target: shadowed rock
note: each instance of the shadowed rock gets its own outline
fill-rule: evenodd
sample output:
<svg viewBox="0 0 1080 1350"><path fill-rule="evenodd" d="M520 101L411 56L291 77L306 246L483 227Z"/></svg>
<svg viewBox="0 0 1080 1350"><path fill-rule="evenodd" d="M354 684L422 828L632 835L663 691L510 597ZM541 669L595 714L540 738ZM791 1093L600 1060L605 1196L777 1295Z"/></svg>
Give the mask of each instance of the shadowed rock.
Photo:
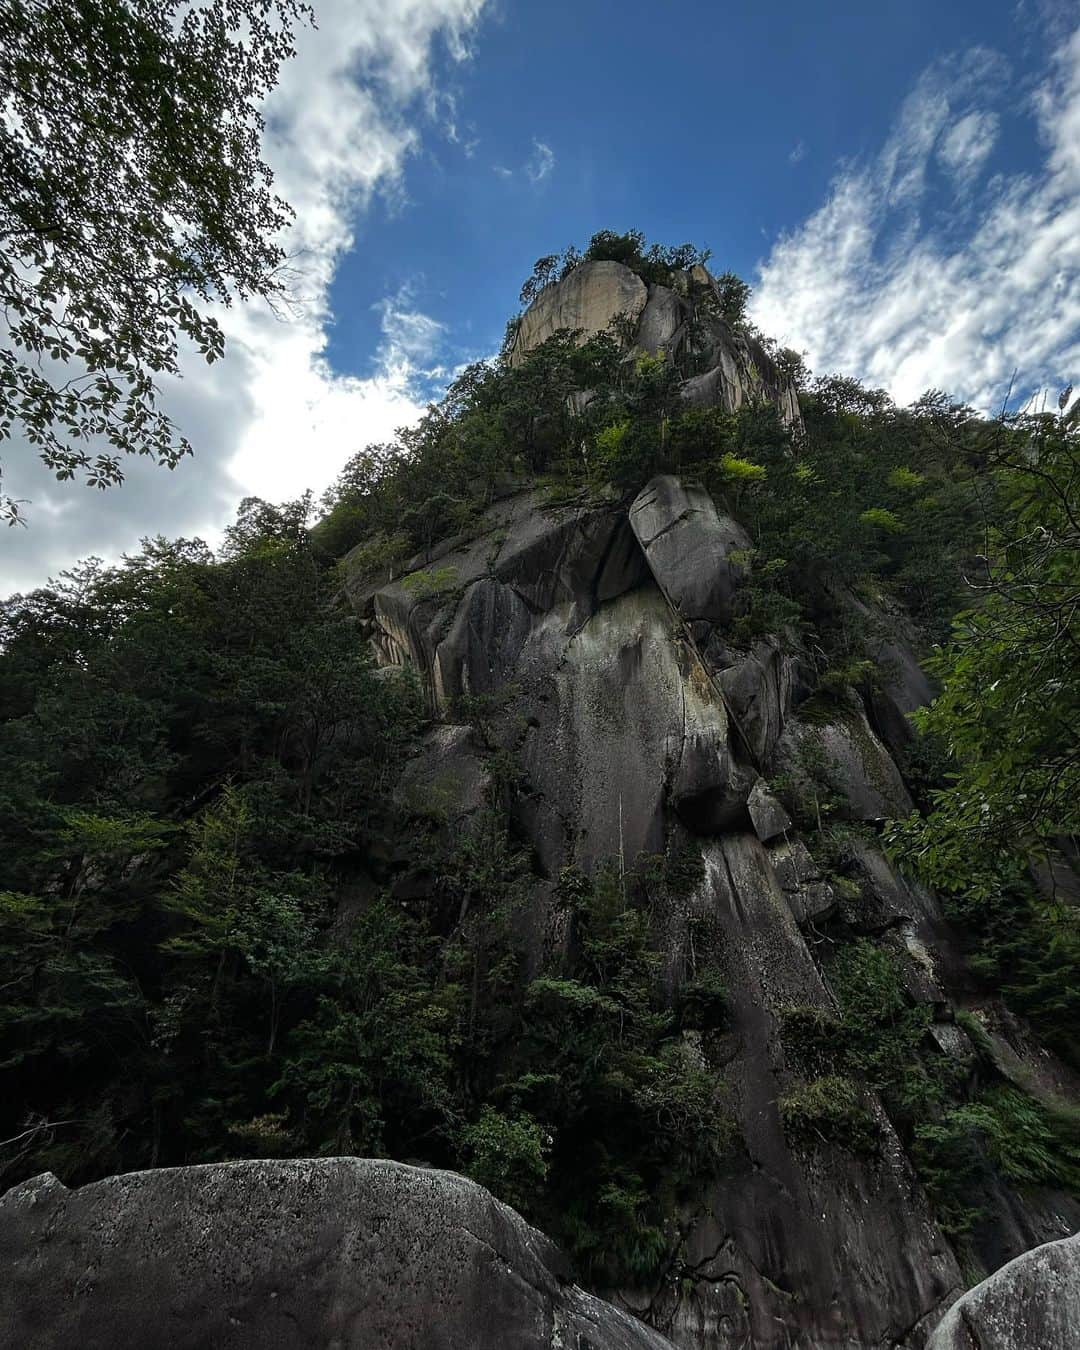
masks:
<svg viewBox="0 0 1080 1350"><path fill-rule="evenodd" d="M632 1317L576 1288L555 1245L481 1187L456 1174L367 1159L334 1159L242 1162L127 1174L70 1191L49 1173L26 1182L0 1199L0 1344L22 1350L301 1350L317 1346L345 1350L569 1350L671 1350L670 1342Z"/></svg>

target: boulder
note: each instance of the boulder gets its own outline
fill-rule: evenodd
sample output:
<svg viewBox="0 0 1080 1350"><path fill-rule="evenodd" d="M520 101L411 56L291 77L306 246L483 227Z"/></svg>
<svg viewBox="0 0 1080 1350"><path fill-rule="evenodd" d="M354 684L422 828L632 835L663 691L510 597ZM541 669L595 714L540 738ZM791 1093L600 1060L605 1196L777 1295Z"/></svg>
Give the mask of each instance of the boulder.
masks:
<svg viewBox="0 0 1080 1350"><path fill-rule="evenodd" d="M769 792L764 780L758 778L751 789L747 803L750 819L756 835L761 842L766 844L783 835L792 827L792 821L779 801Z"/></svg>
<svg viewBox="0 0 1080 1350"><path fill-rule="evenodd" d="M957 1299L928 1341L927 1350L1076 1350L1080 1343L1080 1234L1037 1247L1019 1256Z"/></svg>
<svg viewBox="0 0 1080 1350"><path fill-rule="evenodd" d="M765 764L769 762L789 716L798 683L797 667L794 658L784 652L777 642L766 639L756 643L750 653L724 654L723 668L718 671L717 677L731 711L748 740L759 763ZM711 650L706 648L707 659Z"/></svg>
<svg viewBox="0 0 1080 1350"><path fill-rule="evenodd" d="M584 339L605 330L618 318L625 317L634 326L646 305L648 289L636 274L619 262L599 261L580 264L562 280L544 288L522 316L510 358L511 366L520 363L524 356L560 330L580 330Z"/></svg>
<svg viewBox="0 0 1080 1350"><path fill-rule="evenodd" d="M773 844L769 850L769 858L776 878L784 894L793 917L800 926L828 917L836 907L836 897L833 888L827 881L803 842L799 838L785 839Z"/></svg>
<svg viewBox="0 0 1080 1350"><path fill-rule="evenodd" d="M777 767L794 775L807 792L810 787L809 763L839 798L838 817L849 820L874 821L906 816L913 810L913 803L897 767L888 752L871 730L864 711L861 705L843 708L828 722L791 720L777 746Z"/></svg>
<svg viewBox="0 0 1080 1350"><path fill-rule="evenodd" d="M371 1159L256 1161L164 1169L117 1176L71 1191L47 1173L12 1189L0 1202L0 1343L23 1350L135 1350L307 1350L315 1345L345 1350L550 1350L589 1346L593 1350L671 1350L670 1342L632 1317L575 1287L557 1247L484 1189L459 1175Z"/></svg>
<svg viewBox="0 0 1080 1350"><path fill-rule="evenodd" d="M750 540L741 527L730 518L719 516L710 494L702 487L670 475L659 475L643 488L630 507L629 521L659 588L687 624L699 620L721 624L731 620L735 590L745 576L745 568L728 556L734 551L749 548Z"/></svg>

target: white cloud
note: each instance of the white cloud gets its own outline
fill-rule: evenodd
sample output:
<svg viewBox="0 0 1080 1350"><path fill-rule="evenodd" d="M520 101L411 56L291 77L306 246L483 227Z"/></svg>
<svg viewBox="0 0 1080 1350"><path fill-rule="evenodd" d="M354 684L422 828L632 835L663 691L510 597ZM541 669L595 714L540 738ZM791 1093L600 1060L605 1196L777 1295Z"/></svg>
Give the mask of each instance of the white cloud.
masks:
<svg viewBox="0 0 1080 1350"><path fill-rule="evenodd" d="M320 0L317 29L298 33L297 51L267 105L266 157L275 171L275 186L297 211L288 244L297 278L297 313L288 322L257 305L235 307L221 315L229 343L225 360L208 369L196 359L185 363L186 379L163 383L163 402L196 446L196 456L170 474L144 462L130 462L126 484L103 494L53 480L29 446L7 444L4 487L29 500L30 528L6 533L0 589L29 586L88 552L114 557L148 533L217 535L241 495L252 493L278 499L329 483L351 451L384 438L423 411L422 384L441 335L440 326L416 310L406 292L389 299L382 308L383 341L370 379L334 375L326 360L329 288L337 263L354 241L354 230L375 193L402 193L406 158L418 146L420 118L433 113L446 135L456 136L454 97L440 94L433 71L433 50L440 39L456 61L469 56L468 40L487 0Z"/></svg>
<svg viewBox="0 0 1080 1350"><path fill-rule="evenodd" d="M1079 28L1060 44L1033 104L1045 153L1037 172L996 177L939 231L928 211L928 187L936 155L959 178L978 172L997 124L983 100L988 90L1003 88L1007 72L1003 59L980 48L934 66L918 82L885 146L871 163L842 170L821 209L776 243L762 266L750 313L764 331L806 354L818 372L842 371L889 389L900 402L912 401L929 387L941 387L988 410L999 406L1016 368L1018 389L1057 388L1080 371L1080 32Z"/></svg>
<svg viewBox="0 0 1080 1350"><path fill-rule="evenodd" d="M794 165L798 163L805 157L806 151L805 143L801 138L789 153L788 158L790 163Z"/></svg>
<svg viewBox="0 0 1080 1350"><path fill-rule="evenodd" d="M556 159L551 147L545 143L534 139L533 144L533 152L525 166L525 172L530 182L537 186L551 175L555 167Z"/></svg>
<svg viewBox="0 0 1080 1350"><path fill-rule="evenodd" d="M551 146L535 138L532 142L532 152L517 171L502 164L492 164L492 170L497 176L505 180L512 180L518 171L532 186L536 187L545 182L552 174L556 165L556 158Z"/></svg>
<svg viewBox="0 0 1080 1350"><path fill-rule="evenodd" d="M996 113L973 111L960 118L942 137L938 150L938 158L962 190L970 187L977 177L993 149L998 134L999 120Z"/></svg>

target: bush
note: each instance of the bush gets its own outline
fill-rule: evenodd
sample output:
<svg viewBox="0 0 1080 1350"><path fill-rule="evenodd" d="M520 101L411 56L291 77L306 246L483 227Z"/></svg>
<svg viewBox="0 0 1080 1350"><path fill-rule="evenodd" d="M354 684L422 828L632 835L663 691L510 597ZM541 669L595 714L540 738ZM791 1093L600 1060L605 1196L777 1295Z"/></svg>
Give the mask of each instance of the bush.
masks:
<svg viewBox="0 0 1080 1350"><path fill-rule="evenodd" d="M487 1105L476 1122L463 1131L461 1143L468 1161L468 1174L506 1203L522 1211L534 1210L548 1176L548 1157L553 1141L551 1134L526 1112L509 1117Z"/></svg>
<svg viewBox="0 0 1080 1350"><path fill-rule="evenodd" d="M876 1148L879 1135L877 1123L864 1103L863 1094L850 1078L834 1074L803 1082L777 1100L785 1135L793 1142L811 1147L821 1143L833 1143L856 1153L870 1153Z"/></svg>

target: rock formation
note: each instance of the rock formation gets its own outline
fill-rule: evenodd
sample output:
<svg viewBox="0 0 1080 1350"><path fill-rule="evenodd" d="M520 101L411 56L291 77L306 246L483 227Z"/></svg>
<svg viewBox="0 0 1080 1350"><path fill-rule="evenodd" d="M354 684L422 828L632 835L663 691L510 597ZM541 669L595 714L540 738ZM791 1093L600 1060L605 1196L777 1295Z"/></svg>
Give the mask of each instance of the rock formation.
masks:
<svg viewBox="0 0 1080 1350"><path fill-rule="evenodd" d="M961 1297L950 1309L930 1339L926 1350L1074 1350L1080 1343L1080 1236L1042 1245L1018 1257Z"/></svg>
<svg viewBox="0 0 1080 1350"><path fill-rule="evenodd" d="M48 1173L22 1184L0 1200L0 1344L21 1350L96 1350L212 1347L216 1350L297 1350L318 1345L350 1350L571 1350L671 1350L670 1342L640 1322L574 1286L554 1245L479 1186L455 1174L382 1161L339 1158L235 1163L127 1174L70 1191Z"/></svg>
<svg viewBox="0 0 1080 1350"><path fill-rule="evenodd" d="M823 1140L800 1142L786 1135L777 1102L797 1078L781 1032L785 1008L834 1008L820 932L843 906L846 922L882 938L901 962L911 998L929 1008L935 1053L963 1056L972 1048L954 1020L948 985L958 958L935 898L901 878L867 832L842 900L768 786L778 774L797 778L809 744L850 819L871 824L909 809L911 800L890 748L904 738L904 714L926 686L913 655L895 639L899 662L870 707L853 694L826 713L803 714L808 688L799 657L766 640L745 651L730 647L727 630L745 536L700 487L668 476L653 479L628 507L607 499L551 509L534 488L497 500L474 531L412 561L413 576L382 584L346 570L349 599L365 621L381 662L415 666L446 725L431 735L424 762L437 765L441 793L458 781L461 794L444 805L459 829L477 803L477 749L466 728L452 728L457 696L491 697L491 736L520 766L522 780L511 809L540 874L527 922L534 969L566 939L552 898L559 869L689 849L700 859L700 880L663 918L665 978L674 991L687 976L693 925L711 925L731 1002L722 1065L745 1151L681 1213L682 1254L668 1276L650 1288L607 1291L687 1350L789 1347L918 1347L966 1281L881 1106L872 1105L881 1145L868 1157ZM1080 1224L1080 1209L1064 1195L1001 1193L976 1236L986 1268Z"/></svg>
<svg viewBox="0 0 1080 1350"><path fill-rule="evenodd" d="M630 268L612 260L580 263L565 278L544 288L522 316L510 356L512 365L560 330L580 331L582 339L613 328L632 350L667 357L686 375L681 394L689 405L719 405L731 412L751 403L775 403L784 425L802 427L797 391L755 336L725 320L715 279L700 265L676 276L674 285L646 284Z"/></svg>

